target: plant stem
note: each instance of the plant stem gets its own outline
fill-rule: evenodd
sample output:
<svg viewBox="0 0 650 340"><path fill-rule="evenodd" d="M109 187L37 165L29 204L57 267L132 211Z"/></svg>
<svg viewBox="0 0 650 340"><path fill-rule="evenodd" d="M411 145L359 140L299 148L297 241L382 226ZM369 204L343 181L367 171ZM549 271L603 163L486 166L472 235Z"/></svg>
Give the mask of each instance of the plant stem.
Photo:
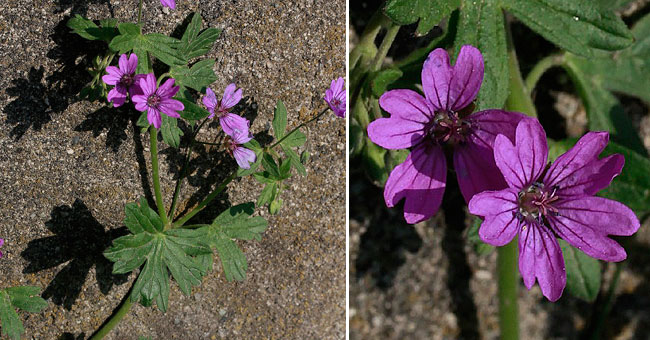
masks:
<svg viewBox="0 0 650 340"><path fill-rule="evenodd" d="M171 74L168 72L164 73L157 79L157 87L159 87L162 80L166 77L170 77Z"/></svg>
<svg viewBox="0 0 650 340"><path fill-rule="evenodd" d="M269 147L269 149L272 149L278 145L296 131L302 127L318 119L319 118L329 110L329 107L327 107L317 115L311 119L307 121L302 123L292 130L279 140Z"/></svg>
<svg viewBox="0 0 650 340"><path fill-rule="evenodd" d="M141 0L139 1L138 18L138 25L142 24L141 23L142 10L143 4L143 0Z"/></svg>
<svg viewBox="0 0 650 340"><path fill-rule="evenodd" d="M518 283L519 283L517 263L517 237L508 244L498 248L497 267L498 281L499 317L501 334L500 339L505 340L513 340L519 338L518 305L517 299L518 295Z"/></svg>
<svg viewBox="0 0 650 340"><path fill-rule="evenodd" d="M208 205L217 195L223 191L226 187L236 176L237 171L235 171L225 179L222 182L216 189L212 192L196 207L191 211L182 217L176 222L174 223L174 227L181 227L190 219Z"/></svg>
<svg viewBox="0 0 650 340"><path fill-rule="evenodd" d="M184 164L178 179L177 180L174 192L171 206L169 212L169 218L173 220L176 207L177 201L180 191L182 184L183 179L186 177L192 152L192 148L196 140L195 139L199 132L203 126L208 120L208 117L200 123L198 127L193 133L186 155Z"/></svg>
<svg viewBox="0 0 650 340"><path fill-rule="evenodd" d="M546 57L539 61L527 75L525 81L525 85L528 90L532 91L543 74L548 70L553 67L560 66L564 63L564 54L555 54Z"/></svg>
<svg viewBox="0 0 650 340"><path fill-rule="evenodd" d="M152 124L150 127L150 146L152 166L152 173L154 188L156 203L158 210L158 212L162 220L164 226L168 225L168 220L164 205L160 187L159 168L158 162L157 135L158 131Z"/></svg>
<svg viewBox="0 0 650 340"><path fill-rule="evenodd" d="M99 340L104 338L122 319L129 311L133 304L131 297L131 289L123 300L118 308L111 316L92 336L89 340Z"/></svg>
<svg viewBox="0 0 650 340"><path fill-rule="evenodd" d="M508 65L509 71L509 95L506 100L505 106L507 110L521 112L532 117L537 117L537 113L531 98L530 93L527 89L523 81L521 74L509 24L506 22L505 26L507 38Z"/></svg>
<svg viewBox="0 0 650 340"><path fill-rule="evenodd" d="M382 27L388 20L383 14L381 10L374 13L364 30L360 38L358 43L350 53L349 64L350 70L355 69L359 60L363 65L366 58L372 58L376 52L376 47L374 43L375 39Z"/></svg>
<svg viewBox="0 0 650 340"><path fill-rule="evenodd" d="M390 23L387 30L386 35L385 35L374 59L371 71L378 71L381 67L386 56L401 26Z"/></svg>

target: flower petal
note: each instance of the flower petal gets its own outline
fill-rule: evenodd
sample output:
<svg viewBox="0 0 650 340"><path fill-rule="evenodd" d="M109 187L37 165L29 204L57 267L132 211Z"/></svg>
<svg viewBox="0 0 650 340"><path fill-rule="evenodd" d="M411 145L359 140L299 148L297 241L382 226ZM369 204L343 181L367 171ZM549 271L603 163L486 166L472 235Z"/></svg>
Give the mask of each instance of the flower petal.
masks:
<svg viewBox="0 0 650 340"><path fill-rule="evenodd" d="M476 97L483 79L484 69L484 65L482 56L479 50L472 46L468 45L464 45L461 49L454 67L451 67L448 53L443 49L439 48L430 53L423 66L422 75L422 84L427 100L438 110L450 110L457 111L467 106Z"/></svg>
<svg viewBox="0 0 650 340"><path fill-rule="evenodd" d="M135 105L136 110L141 111L141 112L147 110L148 106L147 103L147 99L148 97L144 95L132 95L131 99Z"/></svg>
<svg viewBox="0 0 650 340"><path fill-rule="evenodd" d="M250 168L250 163L254 163L256 159L256 155L253 151L243 147L238 147L233 150L233 155L236 161L241 168L248 169Z"/></svg>
<svg viewBox="0 0 650 340"><path fill-rule="evenodd" d="M214 114L214 111L218 103L216 97L216 96L212 89L208 88L206 88L206 93L203 97L202 101L210 113Z"/></svg>
<svg viewBox="0 0 650 340"><path fill-rule="evenodd" d="M494 160L493 153L493 149L477 143L469 142L464 145L459 145L455 148L453 159L458 182L462 194L466 202L470 201L474 195L487 190L499 190L507 188L508 186Z"/></svg>
<svg viewBox="0 0 650 340"><path fill-rule="evenodd" d="M444 152L439 146L422 143L413 149L404 162L396 167L391 173L385 185L384 197L388 207L394 207L401 199L406 198L404 206L404 216L407 222L413 224L428 219L438 211L444 193L447 169Z"/></svg>
<svg viewBox="0 0 650 340"><path fill-rule="evenodd" d="M507 137L513 142L515 141L516 129L519 122L524 119L532 119L523 114L516 112L511 112L502 110L492 109L473 113L465 119L473 127L469 136L469 140L475 143L491 149L494 147L494 141L497 135L501 134Z"/></svg>
<svg viewBox="0 0 650 340"><path fill-rule="evenodd" d="M138 58L136 54L135 53L131 53L128 59L126 70L125 72L129 74L131 74L135 73L137 68L138 62Z"/></svg>
<svg viewBox="0 0 650 340"><path fill-rule="evenodd" d="M162 119L160 113L160 112L153 108L149 108L147 112L147 117L150 124L154 125L155 128L158 129L161 127L161 123Z"/></svg>
<svg viewBox="0 0 650 340"><path fill-rule="evenodd" d="M432 112L423 97L414 91L410 90L391 90L382 95L379 102L383 109L391 114L391 118L380 118L370 123L368 127L368 134L370 139L375 143L387 149L401 149L413 146L419 142L426 134L426 126L429 121L433 119Z"/></svg>
<svg viewBox="0 0 650 340"><path fill-rule="evenodd" d="M161 98L161 99L170 98L174 96L178 91L179 90L179 86L173 86L175 82L175 79L171 78L169 78L158 88L156 92Z"/></svg>
<svg viewBox="0 0 650 340"><path fill-rule="evenodd" d="M498 191L487 191L474 195L469 204L469 210L471 214L486 217L479 230L479 235L482 241L495 246L502 246L508 243L512 240L519 230L519 221L516 216L518 208L517 201L517 190L509 189Z"/></svg>
<svg viewBox="0 0 650 340"><path fill-rule="evenodd" d="M120 71L124 74L128 74L132 72L128 72L128 59L126 54L122 54L119 58L118 64L119 66Z"/></svg>
<svg viewBox="0 0 650 340"><path fill-rule="evenodd" d="M516 131L516 144L513 146L509 139L503 135L496 136L494 150L494 156L497 166L501 171L506 181L510 187L521 189L538 180L544 169L548 158L548 149L545 132L537 120L533 119L524 119L519 122Z"/></svg>
<svg viewBox="0 0 650 340"><path fill-rule="evenodd" d="M102 77L102 81L108 85L115 85L120 82L121 78L123 74L122 73L117 67L113 66L107 66L106 69L107 74L103 76Z"/></svg>
<svg viewBox="0 0 650 340"><path fill-rule="evenodd" d="M139 82L140 89L142 90L142 94L146 96L147 97L152 94L156 92L156 86L157 88L155 75L152 73L148 73L141 78Z"/></svg>
<svg viewBox="0 0 650 340"><path fill-rule="evenodd" d="M598 159L598 155L603 151L608 142L609 136L607 132L589 132L578 141L569 151L558 157L556 161L552 164L544 178L544 183L548 186L558 186L558 195L565 196L571 196L575 195L580 196L589 196L593 195L610 184L614 177L620 174L624 164L624 159L622 155L616 154L610 156L602 159Z"/></svg>
<svg viewBox="0 0 650 340"><path fill-rule="evenodd" d="M566 275L564 262L561 250L557 240L549 229L534 222L522 227L519 236L519 269L526 287L531 290L536 278L544 296L551 301L556 301L561 297L563 290L566 285Z"/></svg>
<svg viewBox="0 0 650 340"><path fill-rule="evenodd" d="M118 85L111 89L107 95L107 99L109 102L113 102L113 106L116 107L123 105L126 100L126 90L123 86L119 85Z"/></svg>
<svg viewBox="0 0 650 340"><path fill-rule="evenodd" d="M220 124L224 132L225 133L230 136L234 136L236 130L239 131L246 131L248 132L250 124L248 120L238 115L232 113L228 113L221 117L220 118Z"/></svg>
<svg viewBox="0 0 650 340"><path fill-rule="evenodd" d="M240 89L235 90L236 86L233 82L226 87L222 100L220 104L221 111L227 111L231 108L235 106L242 98L242 90Z"/></svg>
<svg viewBox="0 0 650 340"><path fill-rule="evenodd" d="M631 236L640 228L640 223L633 211L619 202L599 197L582 197L573 199L562 199L553 206L560 211L557 215L548 216L548 220L552 227L559 236L591 257L607 261L623 261L626 257L625 250L615 241L607 237L607 235Z"/></svg>
<svg viewBox="0 0 650 340"><path fill-rule="evenodd" d="M158 106L161 112L171 117L178 118L180 117L180 114L176 111L181 111L184 109L184 105L179 101L174 99L163 99Z"/></svg>
<svg viewBox="0 0 650 340"><path fill-rule="evenodd" d="M424 124L434 120L434 114L432 109L428 104L425 98L415 91L404 89L399 89L397 90L392 90L385 93L380 97L379 102L380 106L386 111L391 114L391 118L400 118L400 119Z"/></svg>

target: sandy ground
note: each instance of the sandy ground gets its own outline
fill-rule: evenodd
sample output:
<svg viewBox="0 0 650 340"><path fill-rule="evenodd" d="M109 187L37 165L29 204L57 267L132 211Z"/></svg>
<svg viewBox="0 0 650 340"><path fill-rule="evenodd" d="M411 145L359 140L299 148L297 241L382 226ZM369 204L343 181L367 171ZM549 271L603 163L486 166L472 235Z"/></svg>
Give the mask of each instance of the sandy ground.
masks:
<svg viewBox="0 0 650 340"><path fill-rule="evenodd" d="M0 9L0 144L0 236L6 240L0 265L0 287L25 284L40 286L50 304L42 314L22 314L28 339L81 339L90 335L112 312L128 290L136 275L111 276L111 264L100 255L113 238L123 234L124 204L150 194L148 134L140 136L134 123L138 115L131 110L103 110L104 104L75 100L75 95L88 79L84 66L103 45L89 44L69 33L64 24L71 15L80 14L95 20L113 15L121 21L136 21L137 0L31 0L6 0ZM166 315L153 308L136 306L109 337L113 339L162 338L191 339L344 339L345 330L345 121L329 115L306 130L311 158L307 177L293 177L283 195L284 207L277 217L257 209L270 222L261 242L240 242L250 264L246 282L227 283L218 262L191 297L185 297L173 283ZM217 82L211 87L219 94L231 81L243 88L245 98L237 109L252 121L251 131L263 140L269 128L276 99L282 99L289 109L289 125L293 127L325 107L321 99L331 79L345 75L345 1L196 1L177 0L176 11L163 10L158 0L146 0L144 14L145 32L172 33L193 11L201 10L205 25L224 29L209 57L216 59ZM193 161L189 185L185 185L184 198L194 205L226 172L234 163L217 150L197 147L196 152L206 161ZM228 191L200 217L207 222L226 206L255 200L261 188L251 177L230 184ZM167 200L172 195L181 155L161 144L161 166L163 193ZM214 125L199 136L207 141L215 135Z"/></svg>

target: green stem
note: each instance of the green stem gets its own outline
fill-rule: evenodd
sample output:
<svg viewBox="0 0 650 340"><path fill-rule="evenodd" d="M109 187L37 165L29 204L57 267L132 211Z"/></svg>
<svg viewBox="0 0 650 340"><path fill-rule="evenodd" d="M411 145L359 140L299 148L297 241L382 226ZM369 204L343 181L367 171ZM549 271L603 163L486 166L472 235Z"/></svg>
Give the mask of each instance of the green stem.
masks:
<svg viewBox="0 0 650 340"><path fill-rule="evenodd" d="M141 23L142 11L143 4L143 0L141 0L139 1L138 18L138 25L142 24Z"/></svg>
<svg viewBox="0 0 650 340"><path fill-rule="evenodd" d="M522 78L514 45L510 28L508 23L506 23L507 46L509 75L509 95L506 101L505 106L507 110L521 112L532 117L537 117L537 113L531 98L530 93L527 89Z"/></svg>
<svg viewBox="0 0 650 340"><path fill-rule="evenodd" d="M296 131L302 127L318 119L323 115L329 110L329 106L317 115L308 121L302 123L288 133L279 140L269 147L268 149L272 149L278 145Z"/></svg>
<svg viewBox="0 0 650 340"><path fill-rule="evenodd" d="M209 120L206 117L200 124L196 130L193 134L186 155L184 164L178 179L177 180L173 196L172 202L169 213L169 218L173 219L175 213L177 201L179 196L182 185L182 180L186 177L192 152L192 148L194 145L196 136L205 123Z"/></svg>
<svg viewBox="0 0 650 340"><path fill-rule="evenodd" d="M497 266L498 278L499 317L501 334L500 339L505 340L514 340L519 338L518 304L517 300L518 294L518 285L519 281L517 263L517 237L508 244L498 248Z"/></svg>
<svg viewBox="0 0 650 340"><path fill-rule="evenodd" d="M553 67L559 66L563 65L564 61L564 54L557 54L548 56L539 61L527 75L525 81L525 85L528 90L532 91L543 74L548 70Z"/></svg>
<svg viewBox="0 0 650 340"><path fill-rule="evenodd" d="M381 10L374 13L364 30L359 40L359 42L350 53L349 66L351 70L355 68L360 61L363 65L366 58L372 58L376 52L376 47L374 43L375 39L382 27L388 20L383 14Z"/></svg>
<svg viewBox="0 0 650 340"><path fill-rule="evenodd" d="M170 77L171 74L169 72L165 72L167 73L164 73L158 78L157 83L157 87L159 87L162 80L166 77Z"/></svg>
<svg viewBox="0 0 650 340"><path fill-rule="evenodd" d="M384 37L375 57L373 63L371 71L378 71L381 67L388 52L401 26L390 23L385 36Z"/></svg>
<svg viewBox="0 0 650 340"><path fill-rule="evenodd" d="M102 339L118 324L129 311L133 304L131 297L131 289L123 300L118 308L110 318L101 327L89 340L98 340Z"/></svg>
<svg viewBox="0 0 650 340"><path fill-rule="evenodd" d="M223 191L226 187L236 176L236 171L222 181L222 183L212 192L196 207L191 211L179 219L178 221L174 223L174 227L181 227L190 219L207 206L217 195Z"/></svg>
<svg viewBox="0 0 650 340"><path fill-rule="evenodd" d="M168 223L167 213L166 213L162 196L160 187L159 168L158 159L157 136L158 131L152 124L150 127L150 146L152 166L152 173L154 188L156 203L158 210L160 216L165 227Z"/></svg>

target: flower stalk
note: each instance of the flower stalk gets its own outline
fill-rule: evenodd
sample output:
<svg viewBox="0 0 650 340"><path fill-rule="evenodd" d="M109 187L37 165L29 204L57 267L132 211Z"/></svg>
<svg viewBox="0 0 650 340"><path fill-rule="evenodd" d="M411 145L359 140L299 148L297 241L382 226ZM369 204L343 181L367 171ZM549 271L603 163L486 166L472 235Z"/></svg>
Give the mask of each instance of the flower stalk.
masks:
<svg viewBox="0 0 650 340"><path fill-rule="evenodd" d="M123 300L118 308L110 318L102 325L100 329L95 332L89 340L98 340L102 339L115 328L124 317L130 310L133 305L133 302L131 298L131 289Z"/></svg>
<svg viewBox="0 0 650 340"><path fill-rule="evenodd" d="M158 157L157 138L158 131L152 124L150 127L150 146L152 166L152 176L153 180L156 203L158 210L158 212L162 220L164 226L167 226L168 222L168 219L163 200L160 186L159 167Z"/></svg>
<svg viewBox="0 0 650 340"><path fill-rule="evenodd" d="M330 107L326 108L317 115L315 116L311 119L307 121L302 123L293 129L288 133L269 147L268 149L272 149L274 148L291 135L296 131L312 122L317 120L326 113L329 109L329 108Z"/></svg>

